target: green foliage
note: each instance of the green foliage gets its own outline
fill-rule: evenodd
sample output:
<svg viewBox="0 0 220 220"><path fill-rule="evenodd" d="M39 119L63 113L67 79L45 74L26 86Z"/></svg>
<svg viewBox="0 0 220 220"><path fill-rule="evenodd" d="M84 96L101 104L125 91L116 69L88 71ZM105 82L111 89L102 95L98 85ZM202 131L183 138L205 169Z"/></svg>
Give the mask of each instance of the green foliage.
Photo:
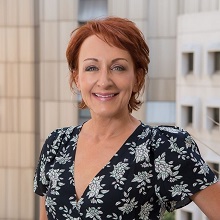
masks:
<svg viewBox="0 0 220 220"><path fill-rule="evenodd" d="M164 220L175 220L175 213L174 212L170 213L169 212L165 212L163 219Z"/></svg>

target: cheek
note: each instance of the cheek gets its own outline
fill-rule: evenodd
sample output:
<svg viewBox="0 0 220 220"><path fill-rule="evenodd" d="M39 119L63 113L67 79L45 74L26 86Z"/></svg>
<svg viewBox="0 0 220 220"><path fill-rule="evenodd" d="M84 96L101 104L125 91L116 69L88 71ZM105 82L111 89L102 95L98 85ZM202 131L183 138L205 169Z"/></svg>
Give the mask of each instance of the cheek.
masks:
<svg viewBox="0 0 220 220"><path fill-rule="evenodd" d="M90 90L94 84L94 79L91 77L79 77L79 79L78 83L82 91L83 90Z"/></svg>
<svg viewBox="0 0 220 220"><path fill-rule="evenodd" d="M120 88L124 88L124 91L128 94L126 95L131 95L134 90L134 83L132 83L132 79L130 80L126 81L128 80L123 81L122 85L121 83L122 87Z"/></svg>

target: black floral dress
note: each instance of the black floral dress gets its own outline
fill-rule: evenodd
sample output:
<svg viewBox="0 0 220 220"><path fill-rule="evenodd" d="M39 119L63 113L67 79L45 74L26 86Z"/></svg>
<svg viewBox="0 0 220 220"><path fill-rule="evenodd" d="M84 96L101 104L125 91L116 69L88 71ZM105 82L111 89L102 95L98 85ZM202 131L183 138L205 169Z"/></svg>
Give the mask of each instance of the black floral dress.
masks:
<svg viewBox="0 0 220 220"><path fill-rule="evenodd" d="M49 220L53 219L60 220L79 220L83 219L102 220L108 219L123 220L135 220L139 219L144 220L150 219L151 220L161 219L165 210L171 211L184 206L191 202L190 196L197 192L218 181L208 166L201 157L197 146L191 136L185 131L177 127L165 126L151 127L141 123L111 159L93 179L84 192L81 198L77 202L74 184L74 160L77 144L78 137L82 126L64 128L53 131L46 140L41 153L34 180L34 192L42 196L46 196L46 209Z"/></svg>

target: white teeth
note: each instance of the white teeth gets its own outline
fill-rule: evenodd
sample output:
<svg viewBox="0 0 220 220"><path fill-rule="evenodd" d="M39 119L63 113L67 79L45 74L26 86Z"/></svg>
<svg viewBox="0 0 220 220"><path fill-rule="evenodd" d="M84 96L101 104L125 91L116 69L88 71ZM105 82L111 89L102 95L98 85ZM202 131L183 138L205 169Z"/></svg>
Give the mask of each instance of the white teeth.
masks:
<svg viewBox="0 0 220 220"><path fill-rule="evenodd" d="M105 98L113 97L115 95L113 94L106 95L96 94L96 93L94 94L98 97Z"/></svg>

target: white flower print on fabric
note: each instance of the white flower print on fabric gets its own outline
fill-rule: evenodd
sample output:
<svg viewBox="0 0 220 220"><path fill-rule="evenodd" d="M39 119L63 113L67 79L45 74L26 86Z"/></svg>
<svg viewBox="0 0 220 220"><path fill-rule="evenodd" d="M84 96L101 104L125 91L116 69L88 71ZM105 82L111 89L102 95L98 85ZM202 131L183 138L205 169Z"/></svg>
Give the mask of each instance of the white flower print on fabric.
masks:
<svg viewBox="0 0 220 220"><path fill-rule="evenodd" d="M48 208L48 213L49 211L52 215L55 220L56 212L56 208L54 207L58 204L54 201L57 199L53 198L50 198L52 197L47 196L45 202L45 206L49 207Z"/></svg>
<svg viewBox="0 0 220 220"><path fill-rule="evenodd" d="M78 201L74 198L76 197L70 196L72 197L69 197L70 204L71 204L73 209L77 209L78 213L80 210L80 209L84 202L84 198L81 197Z"/></svg>
<svg viewBox="0 0 220 220"><path fill-rule="evenodd" d="M65 131L65 135L64 140L68 141L68 140L72 138L72 134L75 127L73 126L72 126L68 127L69 128ZM78 126L78 128L80 127L82 126Z"/></svg>
<svg viewBox="0 0 220 220"><path fill-rule="evenodd" d="M94 220L102 220L101 215L102 214L104 213L100 210L102 208L98 207L98 208L93 207L89 207L86 211L86 217L89 218L93 219Z"/></svg>
<svg viewBox="0 0 220 220"><path fill-rule="evenodd" d="M63 147L61 152L60 153L61 156L57 157L56 158L57 162L60 164L66 164L66 163L71 161L72 156L68 153L67 154L67 149L69 148Z"/></svg>
<svg viewBox="0 0 220 220"><path fill-rule="evenodd" d="M188 159L190 158L188 154L187 156L187 150L186 152L185 147L179 147L177 143L175 142L177 142L177 138L175 138L171 137L168 141L169 141L170 145L169 149L171 149L171 152L177 152L178 154L178 158L180 158L184 160Z"/></svg>
<svg viewBox="0 0 220 220"><path fill-rule="evenodd" d="M128 170L129 170L129 166L128 166L129 164L125 162L127 161L125 158L124 162L120 162L115 165L112 166L114 167L113 171L110 172L110 177L112 177L116 180L111 183L113 184L115 189L123 190L121 189L123 188L119 185L124 185L124 181L128 180L124 177L123 177L127 169Z"/></svg>
<svg viewBox="0 0 220 220"><path fill-rule="evenodd" d="M74 177L73 179L74 173L74 164L72 164L69 168L69 173L71 174L69 178L69 182L71 185L74 184Z"/></svg>
<svg viewBox="0 0 220 220"><path fill-rule="evenodd" d="M131 200L131 198L127 198L124 202L126 202L122 205L124 206L119 207L119 211L120 210L124 213L122 214L126 213L127 214L133 211L133 210L136 206L138 202L134 200L136 199L135 198L134 196ZM123 199L122 200L123 202Z"/></svg>
<svg viewBox="0 0 220 220"><path fill-rule="evenodd" d="M52 155L50 154L52 154L56 155L58 148L59 150L60 145L62 142L63 137L62 137L65 132L65 130L63 129L58 129L56 130L58 134L58 135L56 139L54 140L52 145L51 146L47 145L48 151L48 155L51 155L49 156L48 156L48 160L49 162L52 157ZM53 134L49 135L49 138L51 135Z"/></svg>
<svg viewBox="0 0 220 220"><path fill-rule="evenodd" d="M59 210L63 211L63 217L65 217L65 220L73 220L77 219L73 217L72 214L72 209L68 209L65 205L64 207L59 207Z"/></svg>
<svg viewBox="0 0 220 220"><path fill-rule="evenodd" d="M101 182L104 177L104 175L102 176L94 177L94 179L92 181L89 185L89 192L87 194L88 198L92 199L91 200L91 203L102 203L104 202L100 199L110 190L103 190L103 188L105 185L106 184L101 184Z"/></svg>
<svg viewBox="0 0 220 220"><path fill-rule="evenodd" d="M61 186L65 185L66 184L60 181L63 180L63 177L60 177L61 175L65 170L63 169L59 170L61 169L51 169L48 173L48 175L52 183L51 188L51 194L59 195L59 191Z"/></svg>
<svg viewBox="0 0 220 220"><path fill-rule="evenodd" d="M188 184L184 184L183 180L180 184L177 184L173 186L171 186L171 190L169 190L172 194L173 198L174 197L177 195L181 195L181 197L182 201L185 197L190 196L192 195L188 189L187 190Z"/></svg>
<svg viewBox="0 0 220 220"><path fill-rule="evenodd" d="M192 148L190 147L194 146L194 142L192 137L189 135L185 138L185 144L186 148Z"/></svg>
<svg viewBox="0 0 220 220"><path fill-rule="evenodd" d="M142 207L141 205L141 210L139 214L137 215L139 215L139 219L144 220L149 219L150 212L153 211L153 205L148 202L146 202Z"/></svg>
<svg viewBox="0 0 220 220"><path fill-rule="evenodd" d="M137 163L142 161L149 162L149 150L147 146L148 146L148 145L149 139L147 142L136 146L136 143L132 143L130 148L128 149L131 150L131 154L134 154L135 156L135 160Z"/></svg>
<svg viewBox="0 0 220 220"><path fill-rule="evenodd" d="M144 196L146 193L146 188L151 188L152 186L146 183L151 183L151 177L153 177L152 173L151 175L152 171L149 171L149 173L145 171L142 172L138 172L137 176L135 173L134 175L134 179L133 177L132 182L137 182L140 184L136 186L138 187L136 188L139 188L139 193L143 193Z"/></svg>
<svg viewBox="0 0 220 220"><path fill-rule="evenodd" d="M135 197L131 198L129 197L130 195L129 191L130 192L132 188L130 186L127 191L127 192L122 193L124 194L124 198L120 199L122 200L116 203L117 206L121 205L123 205L118 208L118 209L123 212L124 215L126 213L127 214L133 211L133 210L136 206L138 202L134 200L136 199Z"/></svg>
<svg viewBox="0 0 220 220"><path fill-rule="evenodd" d="M205 172L204 167L205 166L207 165L204 165L204 161L200 159L201 160L196 160L198 159L194 158L192 159L195 164L195 168L194 166L193 171L195 173L199 172L197 173L204 173Z"/></svg>
<svg viewBox="0 0 220 220"><path fill-rule="evenodd" d="M166 163L165 158L165 153L162 154L162 155L155 159L155 171L158 173L157 176L158 179L162 178L162 180L164 180L168 177L172 175L172 171L171 168L174 167L170 164Z"/></svg>
<svg viewBox="0 0 220 220"><path fill-rule="evenodd" d="M45 170L47 158L43 155L42 154L42 159L40 165L40 182L41 180L42 184L47 185L49 182L46 178Z"/></svg>
<svg viewBox="0 0 220 220"><path fill-rule="evenodd" d="M207 164L205 163L203 163L200 167L199 175L200 174L204 174L205 177L208 173L209 175L209 168Z"/></svg>
<svg viewBox="0 0 220 220"><path fill-rule="evenodd" d="M155 192L159 200L158 201L161 206L160 212L161 210L161 212L159 216L160 217L162 216L166 209L167 210L170 212L172 212L176 209L177 201L169 201L167 197L165 196L161 196L160 191L161 193L161 188L162 187L158 186L159 187L155 186ZM160 219L162 218L158 218Z"/></svg>
<svg viewBox="0 0 220 220"><path fill-rule="evenodd" d="M169 212L172 212L176 209L177 205L177 201L170 201L166 203L166 208L168 208Z"/></svg>
<svg viewBox="0 0 220 220"><path fill-rule="evenodd" d="M73 143L74 143L74 150L77 143L78 139L78 135L76 135L72 137L70 141Z"/></svg>
<svg viewBox="0 0 220 220"><path fill-rule="evenodd" d="M122 220L122 215L118 215L114 213L110 214L112 215L107 215L107 219L108 218L115 220Z"/></svg>
<svg viewBox="0 0 220 220"><path fill-rule="evenodd" d="M155 170L157 174L157 179L159 179L166 180L164 179L168 178L170 182L176 182L174 181L178 180L182 178L182 176L177 174L179 174L179 169L181 165L175 166L174 168L173 163L173 161L169 161L169 163L166 162L165 158L166 154L164 153L160 155L162 156L157 156L159 157L155 159Z"/></svg>
<svg viewBox="0 0 220 220"><path fill-rule="evenodd" d="M159 148L163 143L164 145L164 141L160 138L159 138L154 142L153 146L156 148Z"/></svg>
<svg viewBox="0 0 220 220"><path fill-rule="evenodd" d="M143 139L147 137L151 131L151 130L152 129L148 128L144 130L143 131L140 135L136 136L141 139Z"/></svg>
<svg viewBox="0 0 220 220"><path fill-rule="evenodd" d="M192 151L199 155L200 155L199 149L198 148L195 142L192 137L193 136L188 135L185 139L185 146L187 149L190 148L192 149Z"/></svg>
<svg viewBox="0 0 220 220"><path fill-rule="evenodd" d="M206 187L211 185L212 184L208 182L207 178L204 177L203 180L198 180L197 178L197 180L201 186L200 188L201 190L206 188ZM215 184L218 180L217 176L216 176L213 182L215 182Z"/></svg>
<svg viewBox="0 0 220 220"><path fill-rule="evenodd" d="M169 200L165 197L167 196L161 196L160 191L161 191L161 187L159 185L158 188L156 184L155 186L154 189L155 187L155 192L158 198L161 205L165 204L163 203L167 201Z"/></svg>
<svg viewBox="0 0 220 220"><path fill-rule="evenodd" d="M38 186L38 182L37 179L38 177L39 176L35 175L34 180L34 187L33 188L35 192Z"/></svg>
<svg viewBox="0 0 220 220"><path fill-rule="evenodd" d="M163 131L166 131L172 133L176 133L176 134L180 132L180 129L174 127L170 127L166 126L168 127L159 126L159 129Z"/></svg>

